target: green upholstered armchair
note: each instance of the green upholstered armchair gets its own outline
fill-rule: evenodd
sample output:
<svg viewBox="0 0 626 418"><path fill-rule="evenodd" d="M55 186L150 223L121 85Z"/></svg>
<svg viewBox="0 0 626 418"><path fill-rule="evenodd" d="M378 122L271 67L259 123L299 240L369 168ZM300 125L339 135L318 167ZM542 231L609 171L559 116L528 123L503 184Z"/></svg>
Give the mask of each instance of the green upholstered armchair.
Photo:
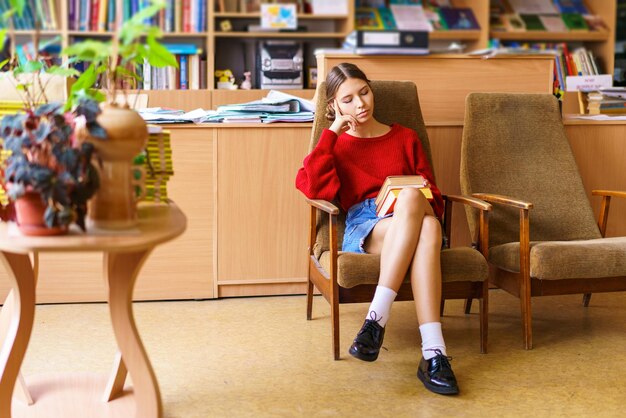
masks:
<svg viewBox="0 0 626 418"><path fill-rule="evenodd" d="M490 282L520 298L525 348L532 349L531 296L586 293L585 306L592 292L626 291L626 238L604 238L610 197L626 197L625 192L592 191L594 195L604 195L600 219L596 222L565 132L556 98L549 94L521 94L473 93L467 96L461 155L461 186L462 192L495 204L488 226L488 259L490 266ZM477 223L476 214L467 211L469 226Z"/></svg>
<svg viewBox="0 0 626 418"><path fill-rule="evenodd" d="M340 252L345 222L345 213L332 202L305 199L311 206L307 303L307 320L312 318L313 285L318 289L331 306L332 337L332 348L335 360L339 359L339 303L371 302L379 276L380 255L349 253ZM488 269L484 256L475 249L467 247L442 249L441 260L443 281L442 302L447 298L481 299L480 312L481 352L486 352L488 307L487 283ZM385 124L398 123L416 130L432 165L429 142L421 112L415 84L411 82L389 81L371 81L375 101L375 117ZM316 112L310 146L311 150L316 146L322 130L330 125L325 116L326 111L325 82L317 88ZM478 209L485 219L492 206L478 199L459 196L444 196L446 203L444 226L445 236L450 236L452 202L461 202ZM395 300L411 300L413 296L408 276Z"/></svg>

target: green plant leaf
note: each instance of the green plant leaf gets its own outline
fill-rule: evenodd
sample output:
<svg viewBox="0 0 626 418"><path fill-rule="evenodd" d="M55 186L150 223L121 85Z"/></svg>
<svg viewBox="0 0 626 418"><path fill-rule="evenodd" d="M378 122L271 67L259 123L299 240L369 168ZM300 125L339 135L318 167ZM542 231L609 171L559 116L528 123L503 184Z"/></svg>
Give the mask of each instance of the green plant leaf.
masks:
<svg viewBox="0 0 626 418"><path fill-rule="evenodd" d="M81 73L80 72L73 68L65 68L57 66L52 66L46 70L46 73L53 75L56 75L64 77L79 77ZM0 64L0 68L2 67Z"/></svg>
<svg viewBox="0 0 626 418"><path fill-rule="evenodd" d="M147 42L148 47L147 58L150 64L155 67L165 67L170 66L178 68L178 64L174 55L170 52L161 44L157 40L152 37L148 37Z"/></svg>
<svg viewBox="0 0 626 418"><path fill-rule="evenodd" d="M26 73L32 73L40 71L44 66L42 62L36 61L27 61L25 64L20 66L21 70L21 72Z"/></svg>
<svg viewBox="0 0 626 418"><path fill-rule="evenodd" d="M62 54L65 55L70 56L73 62L80 61L85 61L89 62L98 61L104 61L109 58L112 54L111 50L112 46L110 41L103 42L89 39L72 44L63 49Z"/></svg>
<svg viewBox="0 0 626 418"><path fill-rule="evenodd" d="M10 7L15 10L20 17L24 16L23 15L23 12L26 4L26 0L9 0Z"/></svg>
<svg viewBox="0 0 626 418"><path fill-rule="evenodd" d="M6 39L7 29L5 28L1 29L0 30L0 51L3 51L4 49Z"/></svg>

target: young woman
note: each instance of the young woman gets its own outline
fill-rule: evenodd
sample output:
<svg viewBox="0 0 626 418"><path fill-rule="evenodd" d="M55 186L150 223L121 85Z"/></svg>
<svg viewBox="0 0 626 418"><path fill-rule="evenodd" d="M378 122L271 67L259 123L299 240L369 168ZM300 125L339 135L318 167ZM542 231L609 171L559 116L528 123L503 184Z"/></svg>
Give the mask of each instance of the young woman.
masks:
<svg viewBox="0 0 626 418"><path fill-rule="evenodd" d="M432 171L416 132L397 124L385 125L374 118L374 99L367 76L354 64L342 63L331 69L326 80L326 91L328 102L327 118L332 121L330 128L323 131L316 147L305 159L296 179L296 187L309 198L331 200L337 197L342 208L347 212L342 251L380 254L381 261L378 285L364 323L349 350L352 356L365 361L375 361L378 356L392 304L403 281L409 271L422 341L422 358L419 363L417 375L427 389L439 394L455 394L459 391L455 376L450 366L442 333L439 312L441 293L440 254L442 235L439 219L443 212L443 202L440 191L434 183ZM392 216L382 218L376 217L374 200L387 175L422 175L430 184L434 199L430 203L418 189L405 188L400 193Z"/></svg>

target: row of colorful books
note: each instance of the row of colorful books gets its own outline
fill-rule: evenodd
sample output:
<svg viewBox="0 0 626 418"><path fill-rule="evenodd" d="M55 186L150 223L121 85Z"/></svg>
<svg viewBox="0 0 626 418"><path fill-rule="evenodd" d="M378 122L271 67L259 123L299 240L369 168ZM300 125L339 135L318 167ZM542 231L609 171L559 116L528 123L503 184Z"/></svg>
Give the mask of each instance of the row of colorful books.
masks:
<svg viewBox="0 0 626 418"><path fill-rule="evenodd" d="M607 28L599 16L592 15L581 0L536 0L532 1L516 0L490 0L490 30L495 31L543 31L556 32L602 30Z"/></svg>
<svg viewBox="0 0 626 418"><path fill-rule="evenodd" d="M150 65L147 61L136 71L143 81L143 90L172 90L176 89L185 90L195 90L207 88L207 65L206 58L201 55L202 51L193 47L193 49L186 50L182 50L178 48L174 51L184 51L175 53L178 64L178 68L172 67L157 68Z"/></svg>
<svg viewBox="0 0 626 418"><path fill-rule="evenodd" d="M158 27L165 32L183 32L190 33L203 32L207 30L207 0L166 0L166 7L152 18L146 19L144 23ZM80 31L97 31L101 32L114 31L116 27L116 19L118 14L116 10L116 0L69 0L69 29ZM124 0L123 4L122 17L124 21L128 20L131 16L152 4L147 0Z"/></svg>
<svg viewBox="0 0 626 418"><path fill-rule="evenodd" d="M445 30L478 30L480 27L471 8L459 7L435 6L432 1L428 5L403 3L397 0L386 7L358 7L355 11L355 30L399 30L422 31Z"/></svg>
<svg viewBox="0 0 626 418"><path fill-rule="evenodd" d="M22 16L17 14L13 15L12 18L14 28L18 30L31 30L35 28L35 21L39 22L40 29L47 30L58 30L57 19L57 10L54 0L39 0L32 2L26 2ZM12 8L9 0L0 0L0 16ZM0 19L0 27L6 26L4 19Z"/></svg>

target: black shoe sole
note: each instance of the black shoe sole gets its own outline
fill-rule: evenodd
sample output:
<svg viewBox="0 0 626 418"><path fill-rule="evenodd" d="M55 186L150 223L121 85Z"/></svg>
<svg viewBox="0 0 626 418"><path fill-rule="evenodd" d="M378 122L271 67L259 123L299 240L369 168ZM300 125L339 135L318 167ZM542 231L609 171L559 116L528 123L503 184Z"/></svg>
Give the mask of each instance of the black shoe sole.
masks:
<svg viewBox="0 0 626 418"><path fill-rule="evenodd" d="M418 369L417 375L418 379L422 382L425 387L432 392L437 394L448 395L455 395L459 393L458 387L452 387L448 388L435 385L431 384L423 373Z"/></svg>
<svg viewBox="0 0 626 418"><path fill-rule="evenodd" d="M349 353L350 355L354 357L363 361L371 362L375 361L378 357L379 353L378 352L372 355L363 354L354 348L350 346Z"/></svg>

